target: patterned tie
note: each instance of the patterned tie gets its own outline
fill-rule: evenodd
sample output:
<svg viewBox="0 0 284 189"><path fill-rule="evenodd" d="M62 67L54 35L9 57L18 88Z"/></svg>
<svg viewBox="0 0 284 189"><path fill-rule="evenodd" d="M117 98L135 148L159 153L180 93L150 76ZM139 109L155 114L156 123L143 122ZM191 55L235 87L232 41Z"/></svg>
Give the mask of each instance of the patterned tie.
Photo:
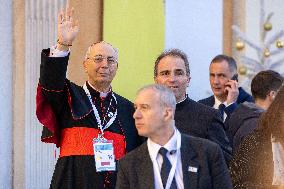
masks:
<svg viewBox="0 0 284 189"><path fill-rule="evenodd" d="M161 154L163 159L163 162L161 168L161 177L164 189L166 186L167 180L172 166L169 160L166 155L168 151L168 150L163 147L161 147L159 151L159 154ZM176 182L175 183L175 178L173 178L170 189L177 189Z"/></svg>
<svg viewBox="0 0 284 189"><path fill-rule="evenodd" d="M224 104L220 104L218 108L221 114L221 117L223 121L224 119L224 111L226 107Z"/></svg>

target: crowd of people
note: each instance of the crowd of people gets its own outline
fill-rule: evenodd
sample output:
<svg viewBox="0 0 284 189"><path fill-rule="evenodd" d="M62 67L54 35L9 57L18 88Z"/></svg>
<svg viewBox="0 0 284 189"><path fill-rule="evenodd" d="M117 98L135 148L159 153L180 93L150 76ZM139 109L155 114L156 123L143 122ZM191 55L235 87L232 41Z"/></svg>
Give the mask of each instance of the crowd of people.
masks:
<svg viewBox="0 0 284 189"><path fill-rule="evenodd" d="M252 96L238 85L237 63L232 57L225 55L218 55L212 59L209 69L210 83L213 95L197 102L189 98L186 92L191 80L189 62L186 54L178 49L172 49L162 52L153 64L154 70L154 84L141 87L138 91L133 103L113 91L111 85L118 68L118 50L109 43L102 41L94 43L88 48L83 64L88 79L83 86L79 86L67 79L66 75L71 46L77 35L79 30L78 22L74 20L73 10L68 7L58 15L58 37L57 44L42 51L39 82L37 92L37 117L43 126L42 141L56 144L60 149L60 155L57 161L50 186L53 189L101 189L105 188L128 189L144 189L148 188L169 189L197 188L201 189L260 188L284 188L284 78L277 72L268 69L259 73L253 78L251 85Z"/></svg>

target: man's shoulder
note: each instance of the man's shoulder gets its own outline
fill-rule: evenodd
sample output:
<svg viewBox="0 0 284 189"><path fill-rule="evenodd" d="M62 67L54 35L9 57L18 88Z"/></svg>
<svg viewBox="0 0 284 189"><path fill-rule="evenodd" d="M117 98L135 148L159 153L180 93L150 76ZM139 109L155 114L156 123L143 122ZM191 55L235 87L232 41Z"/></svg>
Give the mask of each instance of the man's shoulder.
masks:
<svg viewBox="0 0 284 189"><path fill-rule="evenodd" d="M205 105L212 107L214 105L215 101L213 94L212 96L210 96L206 98L199 100L198 102Z"/></svg>
<svg viewBox="0 0 284 189"><path fill-rule="evenodd" d="M230 118L242 118L244 119L248 117L259 117L264 110L256 106L254 103L250 102L245 102L238 105L238 106L235 110L231 115Z"/></svg>
<svg viewBox="0 0 284 189"><path fill-rule="evenodd" d="M237 100L237 104L239 104L245 102L254 102L254 100L252 96L248 93L241 87L239 87L239 95Z"/></svg>
<svg viewBox="0 0 284 189"><path fill-rule="evenodd" d="M201 113L212 115L212 116L218 113L219 112L215 109L209 106L199 102L200 101L196 102L192 100L190 99L189 98L191 105L190 103L190 108L194 110L196 113L201 114L199 113L203 114Z"/></svg>
<svg viewBox="0 0 284 189"><path fill-rule="evenodd" d="M182 138L182 142L188 143L197 150L204 149L208 149L206 148L213 149L218 148L218 145L216 143L204 138L197 137L185 134L182 133L181 136Z"/></svg>
<svg viewBox="0 0 284 189"><path fill-rule="evenodd" d="M147 152L148 153L147 143L145 140L145 142L130 152L125 155L124 157L119 160L119 161L123 163L124 162L129 162L129 163L134 160L139 162L139 159L142 158L143 160L142 156L146 156Z"/></svg>

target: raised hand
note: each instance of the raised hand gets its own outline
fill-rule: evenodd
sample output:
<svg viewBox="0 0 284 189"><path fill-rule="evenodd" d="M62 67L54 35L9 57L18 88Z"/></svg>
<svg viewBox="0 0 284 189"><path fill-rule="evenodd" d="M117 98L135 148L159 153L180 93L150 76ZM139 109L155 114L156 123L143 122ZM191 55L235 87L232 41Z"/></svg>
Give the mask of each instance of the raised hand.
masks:
<svg viewBox="0 0 284 189"><path fill-rule="evenodd" d="M57 42L59 47L60 45L61 49L63 49L70 48L68 47L73 45L72 44L77 35L79 30L78 21L77 19L75 22L73 16L74 12L74 8L71 8L70 10L68 3L66 8L65 11L61 10L58 15L58 40Z"/></svg>
<svg viewBox="0 0 284 189"><path fill-rule="evenodd" d="M225 92L226 90L228 94L227 97L226 102L229 104L236 102L239 95L238 84L238 82L234 80L230 80L226 83Z"/></svg>

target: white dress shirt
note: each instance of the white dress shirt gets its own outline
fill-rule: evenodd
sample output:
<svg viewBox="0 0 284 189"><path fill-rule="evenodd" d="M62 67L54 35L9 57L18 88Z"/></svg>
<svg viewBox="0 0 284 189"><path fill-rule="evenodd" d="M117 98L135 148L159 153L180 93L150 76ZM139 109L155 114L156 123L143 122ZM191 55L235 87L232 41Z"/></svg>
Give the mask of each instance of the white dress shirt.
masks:
<svg viewBox="0 0 284 189"><path fill-rule="evenodd" d="M222 104L223 104L227 107L232 104L232 103L228 105L227 102L223 102L223 103L220 101L214 96L215 100L215 104L214 104L213 108L219 110L219 105ZM227 116L226 112L224 110L223 117L223 121L226 120Z"/></svg>
<svg viewBox="0 0 284 189"><path fill-rule="evenodd" d="M176 182L176 185L178 189L184 189L183 178L183 174L181 158L180 152L181 140L181 135L180 133L176 128L174 134L170 139L164 146L160 146L160 145L155 143L149 138L148 137L147 144L149 153L153 164L154 178L155 189L163 189L162 179L160 174L161 168L163 161L162 155L158 154L161 147L165 147L168 151L167 156L169 160L172 165L172 169L174 169L175 162L176 164L176 168L174 174L174 178ZM170 175L169 173L169 177L170 179ZM171 152L176 152L174 153Z"/></svg>

